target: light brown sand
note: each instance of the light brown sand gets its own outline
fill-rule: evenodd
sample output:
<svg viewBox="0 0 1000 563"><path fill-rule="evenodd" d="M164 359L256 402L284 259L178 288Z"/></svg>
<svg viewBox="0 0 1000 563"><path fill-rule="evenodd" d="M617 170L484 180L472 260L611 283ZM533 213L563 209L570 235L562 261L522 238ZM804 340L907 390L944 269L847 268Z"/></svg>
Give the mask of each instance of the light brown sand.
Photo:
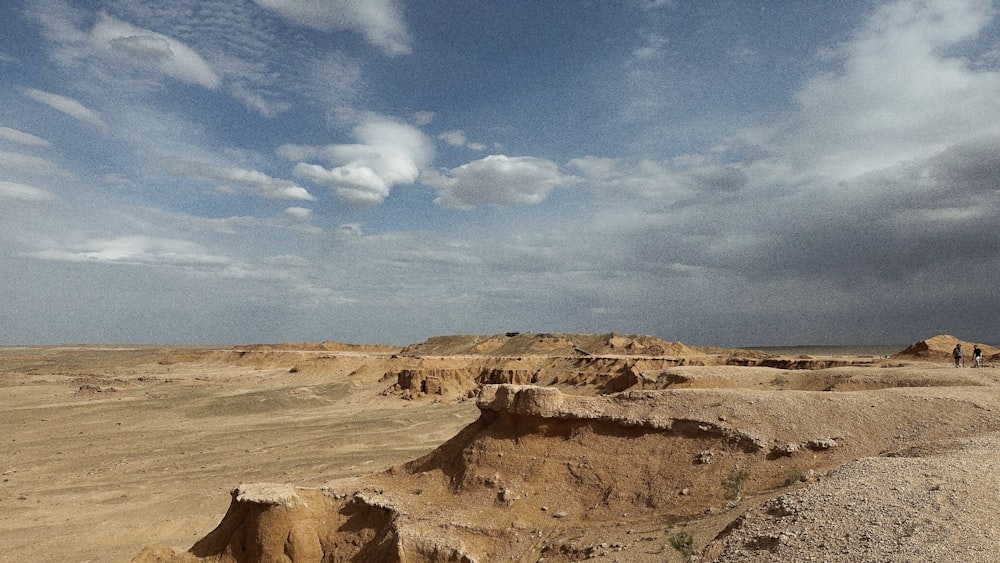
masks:
<svg viewBox="0 0 1000 563"><path fill-rule="evenodd" d="M800 370L716 365L700 356L685 361L706 364L665 367L664 361L634 361L624 349L605 358L541 360L544 350L515 349L490 375L517 377L549 360L551 371L541 382L585 398L564 422L504 415L478 430L469 426L481 413L455 380L438 396L398 388L396 376L404 367L437 377L460 377L465 365L476 364L470 373L485 373L471 356L401 356L391 350L226 350L143 347L0 347L0 561L127 561L149 543L184 551L218 525L230 502L230 490L242 483L290 483L307 488L351 481L379 489L428 529L456 529L469 550L516 560L683 561L669 541L679 530L693 534L695 558L706 561L929 561L960 553L964 561L991 561L1000 533L992 526L998 480L991 465L1000 443L1000 369L955 369L948 366L948 340L932 340L929 353L901 358L810 358L818 366L856 362L855 366ZM718 476L654 433L626 431L576 420L603 402L600 386L625 381L620 363L647 368L632 389L646 389L638 408L649 402L645 422L660 416L704 421L762 438L760 455L716 447L716 462L743 464L754 472L738 502L721 502ZM822 436L841 439L838 448L775 458L766 452ZM451 454L427 458L405 471L376 473L429 452L464 429L467 437L453 442ZM441 476L462 473L468 481L463 497ZM809 483L786 486L782 481L791 469L804 471ZM787 357L777 363L803 367L804 358ZM435 354L451 354L446 342L436 341ZM604 499L588 509L591 494L603 492ZM563 460L543 468L538 459ZM652 486L668 489L643 489L642 474Z"/></svg>

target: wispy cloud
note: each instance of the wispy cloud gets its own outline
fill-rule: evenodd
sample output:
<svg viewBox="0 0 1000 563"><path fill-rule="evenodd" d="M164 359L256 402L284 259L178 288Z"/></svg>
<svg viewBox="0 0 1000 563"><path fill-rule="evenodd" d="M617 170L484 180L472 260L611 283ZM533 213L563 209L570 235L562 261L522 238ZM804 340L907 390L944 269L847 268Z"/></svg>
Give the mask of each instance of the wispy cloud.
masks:
<svg viewBox="0 0 1000 563"><path fill-rule="evenodd" d="M4 198L27 201L53 201L57 198L46 190L28 185L11 182L0 181L0 198Z"/></svg>
<svg viewBox="0 0 1000 563"><path fill-rule="evenodd" d="M25 96L48 106L73 118L98 127L103 131L108 131L108 126L97 112L90 109L75 99L68 97L32 88L22 88L21 93Z"/></svg>
<svg viewBox="0 0 1000 563"><path fill-rule="evenodd" d="M182 81L196 84L209 89L215 89L220 86L221 80L208 63L195 51L181 42L162 34L137 27L103 13L90 32L90 39L94 52L99 56L113 63L136 69L163 74Z"/></svg>
<svg viewBox="0 0 1000 563"><path fill-rule="evenodd" d="M21 131L7 127L0 126L0 138L13 142L25 145L40 146L48 146L50 145L49 141L34 135Z"/></svg>
<svg viewBox="0 0 1000 563"><path fill-rule="evenodd" d="M644 35L644 43L633 51L634 57L639 60L646 60L655 58L661 55L665 47L669 42L668 38L658 33L651 32Z"/></svg>
<svg viewBox="0 0 1000 563"><path fill-rule="evenodd" d="M168 171L174 175L230 183L252 187L258 195L270 199L290 199L311 201L315 199L307 190L289 180L274 178L256 170L249 170L238 168L216 166L203 163L183 162L176 162L168 165Z"/></svg>
<svg viewBox="0 0 1000 563"><path fill-rule="evenodd" d="M26 174L37 177L68 177L72 175L61 167L47 159L31 155L16 152L0 151L0 169L10 174Z"/></svg>
<svg viewBox="0 0 1000 563"><path fill-rule="evenodd" d="M146 264L190 265L210 265L229 264L230 260L208 254L197 244L181 240L157 238L145 236L129 236L107 239L96 239L74 243L63 249L50 249L37 252L36 256L43 259L67 261L108 262Z"/></svg>
<svg viewBox="0 0 1000 563"><path fill-rule="evenodd" d="M274 11L295 24L326 31L333 30L351 30L359 32L372 44L380 48L388 55L403 55L411 52L411 39L399 4L394 0L253 0L260 6Z"/></svg>

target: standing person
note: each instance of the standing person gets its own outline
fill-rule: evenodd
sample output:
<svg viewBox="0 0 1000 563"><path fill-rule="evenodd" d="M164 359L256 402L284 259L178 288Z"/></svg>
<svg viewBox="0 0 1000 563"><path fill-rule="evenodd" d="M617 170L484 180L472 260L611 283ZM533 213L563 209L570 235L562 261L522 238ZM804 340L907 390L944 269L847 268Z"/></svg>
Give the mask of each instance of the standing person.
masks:
<svg viewBox="0 0 1000 563"><path fill-rule="evenodd" d="M953 356L955 363L956 368L960 367L964 367L964 355L961 346L959 342L953 350Z"/></svg>
<svg viewBox="0 0 1000 563"><path fill-rule="evenodd" d="M982 367L982 351L978 344L976 344L973 349L974 363L973 367L980 368Z"/></svg>

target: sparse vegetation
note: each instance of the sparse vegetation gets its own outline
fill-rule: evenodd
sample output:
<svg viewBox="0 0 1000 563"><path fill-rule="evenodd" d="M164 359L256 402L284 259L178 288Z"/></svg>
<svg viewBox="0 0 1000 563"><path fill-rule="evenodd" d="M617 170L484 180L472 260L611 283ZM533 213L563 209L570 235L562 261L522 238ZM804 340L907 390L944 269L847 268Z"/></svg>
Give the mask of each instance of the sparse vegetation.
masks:
<svg viewBox="0 0 1000 563"><path fill-rule="evenodd" d="M802 481L803 475L802 470L797 467L794 467L789 470L785 480L785 484L789 486L798 483Z"/></svg>
<svg viewBox="0 0 1000 563"><path fill-rule="evenodd" d="M725 500L735 501L739 499L745 481L749 475L748 471L744 469L734 468L724 480L722 480L722 484Z"/></svg>
<svg viewBox="0 0 1000 563"><path fill-rule="evenodd" d="M680 531L673 534L669 537L669 542L671 546L685 557L688 558L693 554L693 536L689 533L685 531Z"/></svg>

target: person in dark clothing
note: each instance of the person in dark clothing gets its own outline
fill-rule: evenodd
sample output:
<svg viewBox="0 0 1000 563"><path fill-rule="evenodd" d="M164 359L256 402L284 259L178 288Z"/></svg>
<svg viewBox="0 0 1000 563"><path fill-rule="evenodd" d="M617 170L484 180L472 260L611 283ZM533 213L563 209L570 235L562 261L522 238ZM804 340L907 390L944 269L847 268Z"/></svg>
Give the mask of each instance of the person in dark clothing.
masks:
<svg viewBox="0 0 1000 563"><path fill-rule="evenodd" d="M964 367L964 355L961 347L961 343L958 343L953 350L953 356L955 363L956 368L960 367Z"/></svg>

